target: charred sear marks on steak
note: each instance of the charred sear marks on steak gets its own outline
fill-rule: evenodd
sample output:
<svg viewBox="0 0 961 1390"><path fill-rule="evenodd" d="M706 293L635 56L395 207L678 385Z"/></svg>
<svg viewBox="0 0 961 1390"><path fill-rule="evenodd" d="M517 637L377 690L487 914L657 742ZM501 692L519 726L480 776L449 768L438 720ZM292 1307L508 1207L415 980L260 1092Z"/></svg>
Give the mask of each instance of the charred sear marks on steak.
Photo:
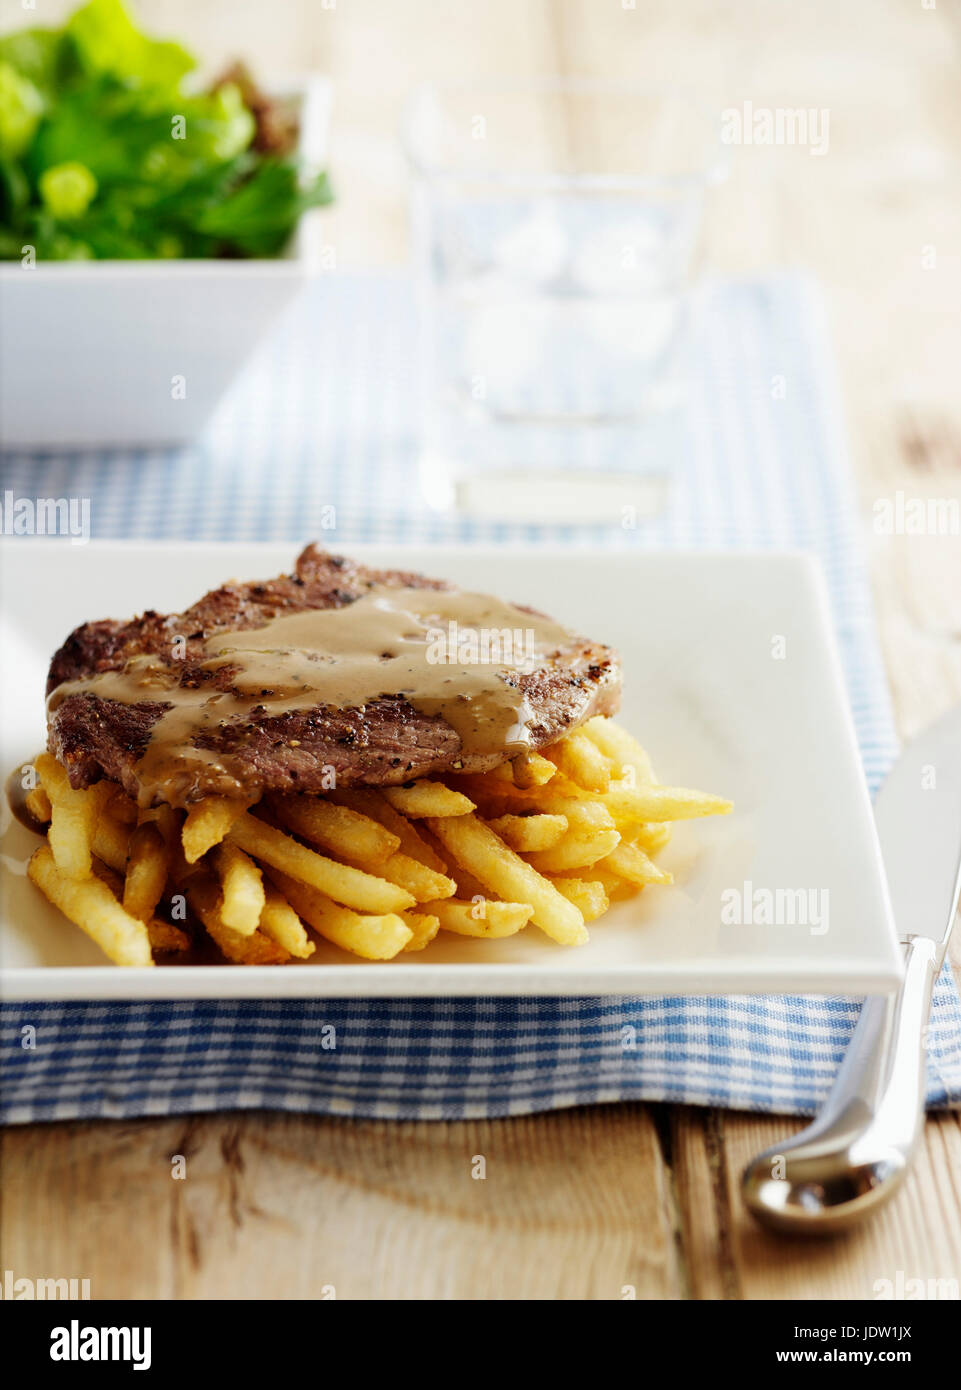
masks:
<svg viewBox="0 0 961 1390"><path fill-rule="evenodd" d="M390 785L450 771L483 771L503 760L504 755L466 756L458 733L440 716L421 713L399 695L387 693L359 708L312 707L273 714L255 699L245 719L227 721L199 734L194 745L216 756L204 762L190 796L213 794L256 796L265 791L319 791L329 789L332 772L338 787ZM52 658L47 685L48 695L61 685L124 669L133 658L148 656L170 668L172 678L185 688L231 689L231 668L205 669L205 641L216 631L260 628L274 619L306 610L344 608L378 587L450 590L446 583L399 570L376 570L311 546L302 551L292 574L265 581L223 584L181 614L165 615L150 611L129 622L102 620L77 627ZM136 769L167 706L160 702L123 703L80 689L54 702L47 733L50 750L66 766L73 786L86 786L104 777L120 782L134 796L141 790ZM524 694L532 748L543 747L595 714L613 714L619 703L621 674L616 654L608 647L572 636L568 644L516 681Z"/></svg>

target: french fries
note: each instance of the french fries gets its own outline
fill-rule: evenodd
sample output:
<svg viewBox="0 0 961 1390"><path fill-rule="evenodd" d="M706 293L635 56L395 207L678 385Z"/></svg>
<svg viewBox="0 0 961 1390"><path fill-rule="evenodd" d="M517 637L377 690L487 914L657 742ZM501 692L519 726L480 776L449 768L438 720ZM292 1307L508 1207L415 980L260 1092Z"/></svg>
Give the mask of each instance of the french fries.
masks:
<svg viewBox="0 0 961 1390"><path fill-rule="evenodd" d="M667 822L654 823L628 822L618 826L622 834L622 841L626 843L638 844L649 854L656 853L665 847L671 838L671 824Z"/></svg>
<svg viewBox="0 0 961 1390"><path fill-rule="evenodd" d="M93 853L117 872L122 873L126 871L131 833L127 826L117 821L109 814L102 812L96 816L92 841Z"/></svg>
<svg viewBox="0 0 961 1390"><path fill-rule="evenodd" d="M313 797L270 797L269 806L279 819L302 837L339 854L361 870L381 877L409 893L417 903L452 895L457 887L452 881L419 860L400 851L401 838L378 821L346 805L325 802Z"/></svg>
<svg viewBox="0 0 961 1390"><path fill-rule="evenodd" d="M227 962L249 965L283 964L317 958L317 937L369 962L427 949L440 934L502 940L533 926L561 945L587 942L587 924L600 920L612 903L674 880L656 860L677 820L729 812L730 801L657 782L646 750L614 722L599 716L539 753L531 751L482 774L453 773L396 787L339 789L321 795L269 793L259 806L212 795L182 810L166 805L140 808L122 788L107 781L76 791L59 763L46 752L34 760L40 783L26 798L27 810L47 838L31 859L28 874L39 890L118 964L151 965L158 956L172 961L206 938ZM178 924L177 900L189 908L187 923Z"/></svg>
<svg viewBox="0 0 961 1390"><path fill-rule="evenodd" d="M235 822L228 833L228 838L251 856L342 904L358 911L383 914L397 912L414 905L413 895L389 882L315 853L272 826L245 812Z"/></svg>
<svg viewBox="0 0 961 1390"><path fill-rule="evenodd" d="M500 901L484 901L477 903L460 900L450 899L428 905L444 931L464 936L494 939L514 935L524 927L531 918L533 909L530 904L508 903Z"/></svg>
<svg viewBox="0 0 961 1390"><path fill-rule="evenodd" d="M389 803L379 791L372 789L353 789L333 793L332 798L338 804L347 806L375 820L398 837L401 851L441 874L447 874L448 865L437 853L414 823L408 820Z"/></svg>
<svg viewBox="0 0 961 1390"><path fill-rule="evenodd" d="M183 826L182 835L183 852L187 863L193 864L222 841L236 820L246 809L245 803L235 802L223 797L208 797L193 804L189 809Z"/></svg>
<svg viewBox="0 0 961 1390"><path fill-rule="evenodd" d="M221 882L222 896L221 917L227 926L245 936L251 935L257 930L266 902L266 896L261 872L251 858L234 844L228 842L218 845L213 853L213 862Z"/></svg>
<svg viewBox="0 0 961 1390"><path fill-rule="evenodd" d="M601 793L607 791L611 778L610 762L597 745L582 730L575 730L560 741L546 750L546 756L568 779L586 790Z"/></svg>
<svg viewBox="0 0 961 1390"><path fill-rule="evenodd" d="M589 720L580 730L610 762L614 774L618 780L625 779L640 783L651 783L656 780L650 758L647 752L633 736L612 720L599 716ZM628 769L633 770L633 779L628 776Z"/></svg>
<svg viewBox="0 0 961 1390"><path fill-rule="evenodd" d="M265 900L258 924L261 931L281 946L291 955L300 959L307 959L316 951L316 945L309 938L299 916L280 890L271 883L265 883Z"/></svg>
<svg viewBox="0 0 961 1390"><path fill-rule="evenodd" d="M456 890L455 881L435 871L420 861L398 851L376 869L385 879L406 891L419 903L452 896Z"/></svg>
<svg viewBox="0 0 961 1390"><path fill-rule="evenodd" d="M164 954L181 953L189 949L191 943L188 934L178 927L164 920L155 917L146 923L151 950L154 953Z"/></svg>
<svg viewBox="0 0 961 1390"><path fill-rule="evenodd" d="M168 876L168 849L158 828L148 822L136 828L131 834L128 846L125 877L122 897L124 910L134 917L144 922L150 921L163 894Z"/></svg>
<svg viewBox="0 0 961 1390"><path fill-rule="evenodd" d="M35 764L43 789L51 804L51 820L48 832L48 841L56 866L63 874L76 879L90 878L92 866L91 838L94 826L94 804L83 792L72 788L65 770L48 752L37 756Z"/></svg>
<svg viewBox="0 0 961 1390"><path fill-rule="evenodd" d="M533 867L542 872L554 873L567 870L587 868L614 851L620 841L620 833L614 828L595 831L572 831L551 849L531 854L529 860Z"/></svg>
<svg viewBox="0 0 961 1390"><path fill-rule="evenodd" d="M191 943L188 933L163 919L152 916L145 923L152 952L162 954L179 953L187 950ZM124 876L97 858L93 859L93 875L108 886L116 900L123 904L125 885Z"/></svg>
<svg viewBox="0 0 961 1390"><path fill-rule="evenodd" d="M629 821L654 822L675 821L711 815L728 814L733 808L733 803L725 799L684 788L675 788L654 784L632 787L614 781L602 799L604 805L615 819L622 818Z"/></svg>
<svg viewBox="0 0 961 1390"><path fill-rule="evenodd" d="M408 786L384 788L383 796L394 809L411 818L426 818L457 817L468 814L475 809L474 804L462 793L437 782L423 780Z"/></svg>
<svg viewBox="0 0 961 1390"><path fill-rule="evenodd" d="M556 876L551 879L556 889L580 910L586 924L596 920L608 910L610 901L603 882L594 879L586 880L580 878Z"/></svg>
<svg viewBox="0 0 961 1390"><path fill-rule="evenodd" d="M190 877L186 887L187 897L192 909L210 936L227 959L234 963L248 965L278 964L287 961L288 954L284 947L258 930L247 934L236 931L224 921L222 913L222 897L219 883L213 875L204 870Z"/></svg>
<svg viewBox="0 0 961 1390"><path fill-rule="evenodd" d="M534 751L516 757L510 762L495 767L487 776L494 781L501 781L523 789L527 789L544 785L554 777L557 768L549 759Z"/></svg>
<svg viewBox="0 0 961 1390"><path fill-rule="evenodd" d="M26 793L24 800L25 808L34 821L42 825L49 824L52 814L51 800L41 784Z"/></svg>
<svg viewBox="0 0 961 1390"><path fill-rule="evenodd" d="M518 815L535 813L562 816L568 821L569 828L592 829L609 829L615 826L615 819L602 800L592 798L581 789L559 776L541 789L524 789L501 782L493 782L489 773L485 778L469 774L462 779L469 794L476 799L480 813L489 818L497 818L506 814Z"/></svg>
<svg viewBox="0 0 961 1390"><path fill-rule="evenodd" d="M601 864L595 864L587 871L590 875L590 881L599 883L608 896L609 902L635 897L642 887L626 879ZM580 870L571 873L558 875L553 880L560 891L562 881L569 878L575 880L580 877Z"/></svg>
<svg viewBox="0 0 961 1390"><path fill-rule="evenodd" d="M268 797L268 806L283 823L301 837L325 848L366 864L379 864L400 849L400 837L369 816L345 806L311 796Z"/></svg>
<svg viewBox="0 0 961 1390"><path fill-rule="evenodd" d="M570 824L565 816L535 813L528 816L506 814L488 822L490 828L501 837L508 846L518 852L531 852L551 849L563 838Z"/></svg>
<svg viewBox="0 0 961 1390"><path fill-rule="evenodd" d="M369 960L392 959L413 940L414 933L398 914L362 915L338 904L316 888L278 871L275 878L288 900L299 916L325 938L345 950Z"/></svg>
<svg viewBox="0 0 961 1390"><path fill-rule="evenodd" d="M536 752L532 751L512 760L510 766L514 783L518 788L527 789L544 785L552 779L555 773L555 765L547 758Z"/></svg>
<svg viewBox="0 0 961 1390"><path fill-rule="evenodd" d="M621 878L643 886L650 884L669 884L673 882L673 876L653 862L638 846L619 844L605 857L599 860L601 867L607 868Z"/></svg>
<svg viewBox="0 0 961 1390"><path fill-rule="evenodd" d="M28 864L28 876L50 902L90 937L115 964L132 967L151 966L153 962L147 926L123 910L106 883L91 874L85 879L70 875L57 864L51 847L49 843L39 846Z"/></svg>
<svg viewBox="0 0 961 1390"><path fill-rule="evenodd" d="M482 885L462 864L452 863L450 871L451 875L456 885L455 897L462 899L470 899L473 903L486 902L489 896L489 890Z"/></svg>
<svg viewBox="0 0 961 1390"><path fill-rule="evenodd" d="M564 945L582 944L588 939L581 912L557 891L552 884L504 844L494 832L473 814L428 819L428 825L448 852L504 901L531 904L531 921L553 939Z"/></svg>
<svg viewBox="0 0 961 1390"><path fill-rule="evenodd" d="M410 930L412 934L411 938L402 949L405 953L416 952L424 949L437 935L440 929L440 921L438 916L421 912L408 912L401 914L404 923Z"/></svg>

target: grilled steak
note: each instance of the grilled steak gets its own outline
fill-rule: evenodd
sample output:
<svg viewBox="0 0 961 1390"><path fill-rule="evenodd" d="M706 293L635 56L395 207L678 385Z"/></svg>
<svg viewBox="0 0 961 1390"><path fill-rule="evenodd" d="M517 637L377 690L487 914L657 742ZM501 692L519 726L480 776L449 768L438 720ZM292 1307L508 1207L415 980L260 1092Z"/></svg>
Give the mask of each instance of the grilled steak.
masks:
<svg viewBox="0 0 961 1390"><path fill-rule="evenodd" d="M308 545L291 573L265 582L231 583L209 593L182 614L162 615L151 611L129 622L106 620L85 624L74 631L52 659L47 686L48 695L55 691L48 723L48 747L67 769L72 786L84 787L106 776L143 800L144 781L137 771L157 725L172 706L167 701L108 698L109 685L84 689L84 683L146 658L183 692L236 693L236 670L227 665L210 670L208 640L215 634L261 628L276 619L311 610L343 609L377 589L414 589L450 592L450 585L402 571L377 571ZM207 794L242 796L252 801L265 791L319 791L329 789L331 768L339 787L389 785L450 771L484 771L510 754L472 752L444 714L426 713L389 690L355 708L323 703L276 712L264 701L199 732L190 745L211 755L195 767L190 779L150 793L181 804ZM525 718L533 748L543 747L593 715L612 713L619 703L621 671L615 654L608 647L570 635L533 670L507 673L507 684L523 693Z"/></svg>

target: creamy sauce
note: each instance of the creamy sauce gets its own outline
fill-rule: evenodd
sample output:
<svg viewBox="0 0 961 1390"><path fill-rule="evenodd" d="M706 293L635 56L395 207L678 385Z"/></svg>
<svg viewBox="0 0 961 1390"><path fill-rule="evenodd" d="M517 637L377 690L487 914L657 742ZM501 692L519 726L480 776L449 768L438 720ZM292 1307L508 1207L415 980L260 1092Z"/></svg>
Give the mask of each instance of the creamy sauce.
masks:
<svg viewBox="0 0 961 1390"><path fill-rule="evenodd" d="M48 716L70 695L86 694L126 704L154 702L165 706L136 771L144 805L158 797L176 803L190 798L203 765L231 773L229 755L196 747L196 739L219 728L316 708L359 709L384 696L401 696L420 714L442 717L458 733L464 753L512 757L530 746L530 711L518 683L519 675L549 663L572 636L563 626L485 595L383 586L340 609L308 610L280 616L257 629L216 631L204 640L200 668L209 678L184 687L176 665L147 654L135 657L124 668L57 686L48 700ZM221 671L228 690L211 688ZM242 769L237 770L238 792L242 791Z"/></svg>

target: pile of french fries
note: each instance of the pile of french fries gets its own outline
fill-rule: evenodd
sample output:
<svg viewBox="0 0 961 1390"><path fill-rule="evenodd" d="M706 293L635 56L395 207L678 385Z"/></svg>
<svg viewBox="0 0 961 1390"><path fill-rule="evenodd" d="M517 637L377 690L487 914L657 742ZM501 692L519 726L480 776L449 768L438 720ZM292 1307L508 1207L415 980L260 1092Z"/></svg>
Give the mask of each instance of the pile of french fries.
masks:
<svg viewBox="0 0 961 1390"><path fill-rule="evenodd" d="M117 964L131 967L198 957L198 947L214 945L222 958L240 964L276 964L308 959L317 949L313 934L369 961L422 950L441 932L476 938L504 938L532 925L563 946L587 942L587 924L601 918L613 899L673 880L652 858L669 840L672 821L729 812L732 803L715 796L658 784L645 749L612 720L598 716L540 753L527 754L482 775L454 774L391 788L339 790L319 795L269 794L254 805L210 796L182 812L165 805L142 809L112 782L75 791L60 764L46 752L33 761L38 783L27 795L27 810L47 834L27 868L33 884Z"/></svg>

